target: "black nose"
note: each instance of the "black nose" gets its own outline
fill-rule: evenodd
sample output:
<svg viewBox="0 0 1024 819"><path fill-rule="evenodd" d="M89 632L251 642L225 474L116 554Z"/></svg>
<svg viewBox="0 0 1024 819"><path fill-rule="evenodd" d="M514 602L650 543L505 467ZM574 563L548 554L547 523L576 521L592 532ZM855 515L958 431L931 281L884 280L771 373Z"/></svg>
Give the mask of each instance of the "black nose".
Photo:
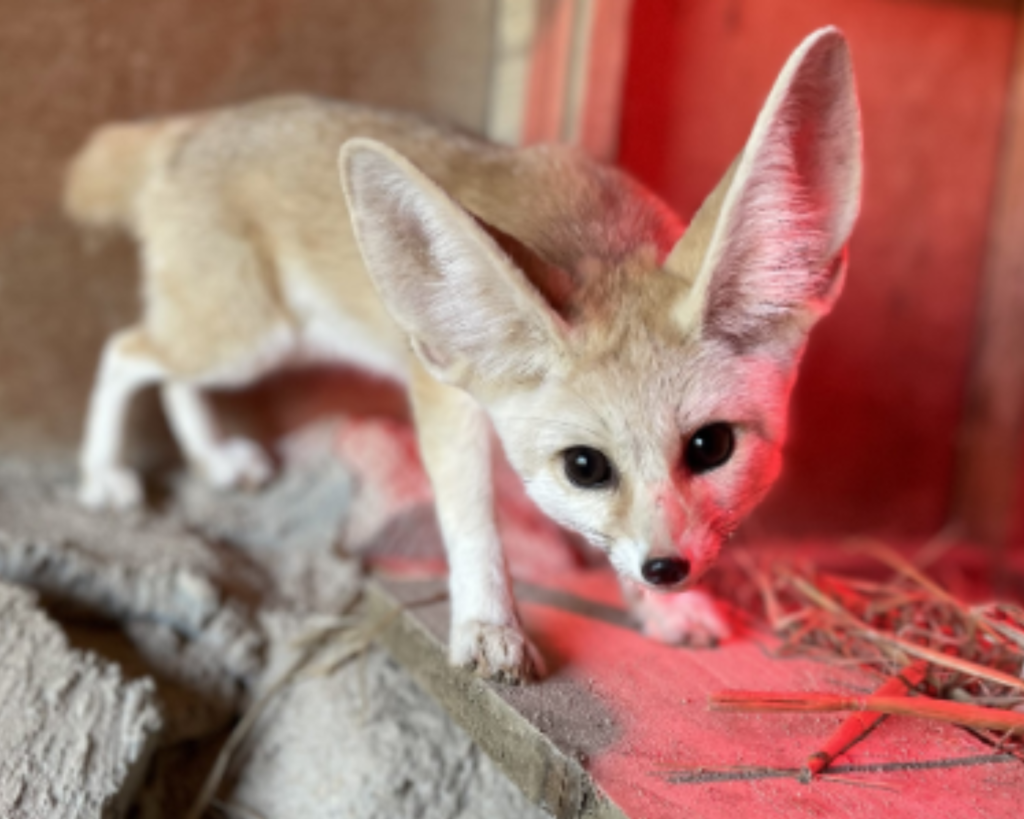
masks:
<svg viewBox="0 0 1024 819"><path fill-rule="evenodd" d="M690 563L684 558L655 558L644 563L641 570L643 578L653 585L666 586L674 585L684 580L690 572Z"/></svg>

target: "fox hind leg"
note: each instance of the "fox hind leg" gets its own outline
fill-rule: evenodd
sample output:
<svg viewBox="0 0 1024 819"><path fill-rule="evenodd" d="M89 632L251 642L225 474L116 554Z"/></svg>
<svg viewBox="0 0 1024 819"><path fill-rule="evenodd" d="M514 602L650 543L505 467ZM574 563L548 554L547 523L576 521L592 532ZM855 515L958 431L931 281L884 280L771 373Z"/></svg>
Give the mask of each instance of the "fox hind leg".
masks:
<svg viewBox="0 0 1024 819"><path fill-rule="evenodd" d="M275 284L276 268L248 234L240 232L229 209L184 182L161 189L150 203L153 212L167 210L172 216L146 224L144 277L147 283L146 325L154 344L163 352L168 370L161 386L161 398L167 420L186 460L216 489L255 488L266 483L273 474L271 460L253 440L222 436L204 387L239 387L254 382L282 361L292 343L292 322Z"/></svg>
<svg viewBox="0 0 1024 819"><path fill-rule="evenodd" d="M105 345L88 406L85 437L80 457L81 478L78 493L79 501L88 508L124 510L139 506L143 500L142 486L137 474L125 464L124 449L128 414L132 400L140 390L163 379L166 371L144 331L137 327L119 332L110 338Z"/></svg>
<svg viewBox="0 0 1024 819"><path fill-rule="evenodd" d="M212 486L219 489L242 488L257 488L268 482L274 472L271 461L258 444L248 439L237 437L223 439L218 431L211 407L200 388L190 383L170 379L163 385L161 395L164 408L174 435L188 461L198 469Z"/></svg>
<svg viewBox="0 0 1024 819"><path fill-rule="evenodd" d="M128 416L132 400L144 387L159 384L164 407L175 438L189 461L197 466L215 488L256 487L266 484L273 472L270 460L256 443L243 438L221 438L207 400L197 386L177 379L160 354L158 346L140 326L114 334L105 345L88 407L85 435L80 457L79 503L90 509L128 510L143 505L144 495L140 478L127 464L124 451Z"/></svg>

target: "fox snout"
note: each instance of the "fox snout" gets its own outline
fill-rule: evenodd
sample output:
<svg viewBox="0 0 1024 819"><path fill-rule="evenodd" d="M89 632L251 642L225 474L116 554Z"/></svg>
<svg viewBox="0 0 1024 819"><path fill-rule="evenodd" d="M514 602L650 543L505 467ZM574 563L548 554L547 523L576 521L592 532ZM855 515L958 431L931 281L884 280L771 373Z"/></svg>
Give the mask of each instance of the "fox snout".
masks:
<svg viewBox="0 0 1024 819"><path fill-rule="evenodd" d="M641 571L642 577L650 584L657 587L674 587L685 581L689 575L691 567L689 560L684 557L655 557L647 560L642 564Z"/></svg>
<svg viewBox="0 0 1024 819"><path fill-rule="evenodd" d="M640 561L640 576L645 584L655 590L664 591L675 591L702 574L713 555L714 549L708 549L707 538L697 533L704 528L696 524L693 510L688 510L682 497L674 486L667 484L655 490L647 549Z"/></svg>
<svg viewBox="0 0 1024 819"><path fill-rule="evenodd" d="M670 545L650 544L638 560L639 576L633 579L653 591L664 592L680 592L692 586L712 565L719 550L720 539L711 533L700 534L692 533Z"/></svg>
<svg viewBox="0 0 1024 819"><path fill-rule="evenodd" d="M650 550L641 565L641 575L644 581L652 586L666 589L673 588L686 581L691 572L692 565L682 548L688 527L689 517L675 488L669 484L655 490L653 535Z"/></svg>

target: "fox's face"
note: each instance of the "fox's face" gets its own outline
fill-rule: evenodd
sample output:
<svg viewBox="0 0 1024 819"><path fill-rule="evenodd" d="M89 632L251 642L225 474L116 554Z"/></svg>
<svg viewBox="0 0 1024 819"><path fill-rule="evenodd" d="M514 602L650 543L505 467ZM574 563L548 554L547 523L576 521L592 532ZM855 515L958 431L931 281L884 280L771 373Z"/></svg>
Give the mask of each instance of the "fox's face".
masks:
<svg viewBox="0 0 1024 819"><path fill-rule="evenodd" d="M695 582L712 565L721 543L759 501L778 473L792 368L767 357L738 356L723 345L692 338L684 340L650 338L643 332L623 339L624 348L592 355L580 353L566 372L554 373L530 390L512 390L488 406L510 462L523 479L529 495L547 515L603 550L623 578L655 589L678 591Z"/></svg>
<svg viewBox="0 0 1024 819"><path fill-rule="evenodd" d="M591 316L566 329L545 378L525 389L519 385L486 397L496 430L532 498L547 515L602 549L623 578L659 591L681 591L696 583L713 563L721 545L767 492L780 471L790 393L809 324L839 295L846 262L841 254L813 276L815 296L799 310L738 335L729 335L742 322L728 320L729 307L716 314L706 309L707 294L690 282L682 260L699 255L690 245L704 245L706 220L716 216L714 199L708 212L701 215L661 267L640 261L603 273L605 305L590 305Z"/></svg>
<svg viewBox="0 0 1024 819"><path fill-rule="evenodd" d="M644 194L624 183L615 197L578 175L552 179L552 184L579 188L563 224L538 224L536 235L564 237L569 261L559 272L572 285L569 300L555 304L535 275L505 255L488 232L409 163L383 146L363 141L350 142L341 152L342 175L364 259L383 300L433 377L466 390L487 408L509 459L542 511L606 551L622 577L650 588L680 591L710 567L722 542L764 494L779 472L790 389L809 329L830 309L842 287L845 248L859 208L861 179L859 114L848 53L839 35L807 40L783 70L742 153L683 234L659 244L657 231L643 231L651 212ZM601 248L580 247L580 236L607 240ZM607 209L616 214L597 230L593 225ZM521 203L528 223L530 202Z"/></svg>

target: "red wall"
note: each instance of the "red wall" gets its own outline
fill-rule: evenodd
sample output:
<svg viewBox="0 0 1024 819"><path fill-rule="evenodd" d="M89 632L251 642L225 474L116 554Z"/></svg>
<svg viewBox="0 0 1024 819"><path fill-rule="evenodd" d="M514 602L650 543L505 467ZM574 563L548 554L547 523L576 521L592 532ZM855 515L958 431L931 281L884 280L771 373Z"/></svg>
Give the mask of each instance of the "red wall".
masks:
<svg viewBox="0 0 1024 819"><path fill-rule="evenodd" d="M778 487L751 522L749 531L760 535L871 532L913 536L933 535L946 521L954 464L954 442L960 423L1001 120L1015 32L1014 4L851 0L636 0L619 162L661 193L685 216L691 215L742 145L758 109L789 52L810 30L829 23L842 27L851 43L860 88L866 143L866 188L862 217L852 242L849 283L837 309L814 333L795 396L786 469Z"/></svg>

